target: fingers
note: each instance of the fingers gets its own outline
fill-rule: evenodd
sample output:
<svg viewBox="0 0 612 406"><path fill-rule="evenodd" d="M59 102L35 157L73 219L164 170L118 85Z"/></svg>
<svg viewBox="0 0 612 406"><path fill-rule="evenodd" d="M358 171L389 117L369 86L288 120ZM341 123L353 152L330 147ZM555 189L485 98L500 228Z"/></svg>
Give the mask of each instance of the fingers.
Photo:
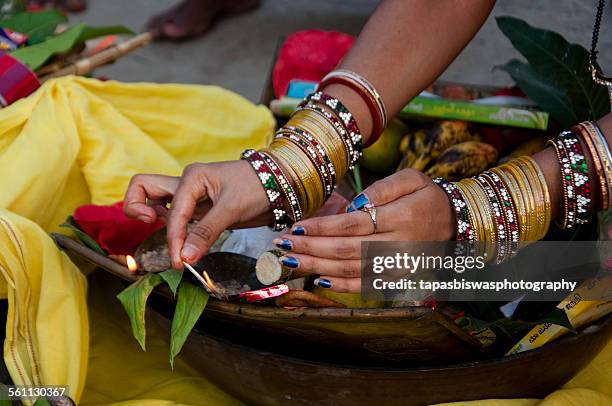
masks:
<svg viewBox="0 0 612 406"><path fill-rule="evenodd" d="M317 210L314 214L315 217L321 217L340 213L345 212L345 209L349 202L345 197L336 192L333 192L329 199L325 203L322 207Z"/></svg>
<svg viewBox="0 0 612 406"><path fill-rule="evenodd" d="M179 178L175 177L159 175L150 175L140 174L134 176L131 180L124 199L124 211L127 216L149 223L155 222L158 216L156 208L151 206L165 206L165 204L174 194L179 183ZM147 198L152 202L147 205Z"/></svg>
<svg viewBox="0 0 612 406"><path fill-rule="evenodd" d="M361 243L365 241L384 240L388 240L392 238L393 234L388 235L384 234L373 234L373 235L349 237L302 236L286 235L281 238L274 239L273 243L279 248L286 251L297 254L303 254L315 256L321 258L326 258L336 260L361 259Z"/></svg>
<svg viewBox="0 0 612 406"><path fill-rule="evenodd" d="M361 259L341 260L334 260L301 254L292 253L288 253L279 259L284 266L292 269L296 269L300 271L316 274L334 276L346 278L355 278L360 276L361 272Z"/></svg>
<svg viewBox="0 0 612 406"><path fill-rule="evenodd" d="M181 251L185 241L187 230L187 225L190 221L194 213L197 202L201 199L207 196L207 193L204 170L198 165L192 165L187 167L183 173L180 182L173 199L172 204L167 221L167 236L170 256L174 267L178 269L182 267ZM209 230L201 230L202 236ZM190 253L189 258L194 256L196 252Z"/></svg>
<svg viewBox="0 0 612 406"><path fill-rule="evenodd" d="M431 181L424 175L420 172L412 169L405 169L374 183L367 188L360 194L354 198L351 204L347 210L349 212L362 209L367 204L372 204L376 206L384 205L401 197L415 192L428 185Z"/></svg>
<svg viewBox="0 0 612 406"><path fill-rule="evenodd" d="M321 217L315 217L295 223L292 228L292 234L297 235L322 236L363 236L371 234L374 232L372 220L369 214L361 211L350 213L345 213Z"/></svg>
<svg viewBox="0 0 612 406"><path fill-rule="evenodd" d="M333 291L341 293L357 293L361 292L361 278L343 278L322 276L314 281L314 285Z"/></svg>
<svg viewBox="0 0 612 406"><path fill-rule="evenodd" d="M203 255L207 252L217 239L222 232L231 226L234 220L231 210L227 210L226 205L221 202L213 206L211 209L201 220L191 227L187 235L183 246L180 255L181 262L185 261L189 263L194 263Z"/></svg>

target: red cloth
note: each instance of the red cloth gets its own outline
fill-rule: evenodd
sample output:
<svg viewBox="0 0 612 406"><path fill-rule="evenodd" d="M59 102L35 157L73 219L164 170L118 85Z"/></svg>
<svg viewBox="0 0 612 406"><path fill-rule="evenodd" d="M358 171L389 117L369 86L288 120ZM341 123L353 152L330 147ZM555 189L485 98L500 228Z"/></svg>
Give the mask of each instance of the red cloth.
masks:
<svg viewBox="0 0 612 406"><path fill-rule="evenodd" d="M129 218L123 213L123 202L119 202L109 206L87 205L82 206L76 209L74 213L74 219L84 232L94 239L100 246L104 250L109 254L122 255L133 254L140 244L151 234L164 226L163 222L158 222L153 224L149 224Z"/></svg>
<svg viewBox="0 0 612 406"><path fill-rule="evenodd" d="M27 96L36 90L40 85L36 75L23 64L8 54L0 52L0 105L4 106L8 105L21 98Z"/></svg>
<svg viewBox="0 0 612 406"><path fill-rule="evenodd" d="M328 73L336 67L355 41L354 37L341 32L314 30L295 32L287 38L281 48L273 70L273 86L276 97L280 97L286 93L289 83L293 79L298 79L318 82Z"/></svg>

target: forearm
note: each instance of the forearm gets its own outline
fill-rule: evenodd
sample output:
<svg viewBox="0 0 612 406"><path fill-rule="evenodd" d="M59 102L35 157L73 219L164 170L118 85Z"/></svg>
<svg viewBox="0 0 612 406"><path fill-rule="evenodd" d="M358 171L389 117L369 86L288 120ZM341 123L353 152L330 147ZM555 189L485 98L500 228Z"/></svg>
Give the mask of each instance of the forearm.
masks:
<svg viewBox="0 0 612 406"><path fill-rule="evenodd" d="M368 79L375 87L383 99L390 117L400 111L407 103L435 80L470 41L484 22L494 4L494 0L438 0L434 1L412 0L384 0L367 22L354 46L344 59L340 67L354 71ZM366 140L370 136L372 129L372 118L365 102L352 90L342 85L335 84L325 88L325 92L341 100L353 114Z"/></svg>
<svg viewBox="0 0 612 406"><path fill-rule="evenodd" d="M540 167L543 173L547 183L551 200L552 218L558 218L562 212L563 198L559 164L555 153L552 148L548 148L533 156ZM606 138L608 145L612 145L612 113L609 113L598 121L597 123ZM589 168L593 168L593 163L589 154L585 154ZM595 198L596 188L592 187L592 198ZM591 184L596 184L593 179L594 175L591 170ZM585 151L587 150L583 147Z"/></svg>

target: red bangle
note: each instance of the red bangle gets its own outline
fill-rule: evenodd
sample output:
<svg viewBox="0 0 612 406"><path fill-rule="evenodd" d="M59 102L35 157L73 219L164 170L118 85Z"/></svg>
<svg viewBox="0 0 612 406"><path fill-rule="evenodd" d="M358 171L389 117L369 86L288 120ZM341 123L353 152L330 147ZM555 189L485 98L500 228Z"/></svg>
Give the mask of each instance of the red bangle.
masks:
<svg viewBox="0 0 612 406"><path fill-rule="evenodd" d="M318 86L318 91L329 85L334 84L341 84L346 86L355 91L362 99L366 104L371 115L373 123L372 133L368 141L364 147L368 147L377 141L386 126L387 117L384 102L372 84L366 79L357 73L343 69L339 69L331 72L322 79Z"/></svg>

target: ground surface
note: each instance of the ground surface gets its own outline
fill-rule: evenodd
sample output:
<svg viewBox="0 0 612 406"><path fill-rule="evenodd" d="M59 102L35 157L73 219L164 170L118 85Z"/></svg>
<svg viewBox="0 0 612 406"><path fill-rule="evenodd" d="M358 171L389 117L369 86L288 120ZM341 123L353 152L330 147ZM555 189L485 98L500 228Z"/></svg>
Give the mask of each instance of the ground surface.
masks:
<svg viewBox="0 0 612 406"><path fill-rule="evenodd" d="M223 21L205 36L180 44L168 42L156 43L120 60L117 64L99 70L98 74L124 81L143 81L217 84L235 91L254 101L258 101L279 38L294 31L311 28L332 29L357 34L378 2L373 0L262 0L263 4L257 11L228 20ZM492 15L473 41L443 75L444 79L479 84L506 84L510 82L504 73L491 70L495 66L517 56L510 44L497 29L493 16L512 15L525 19L533 25L558 31L571 41L579 43L589 48L596 0L514 0L498 2ZM86 12L73 17L73 21L85 21L93 25L124 24L135 30L141 30L149 16L175 3L167 0L88 0L90 4ZM608 6L600 39L601 61L607 72L612 72L612 12Z"/></svg>

